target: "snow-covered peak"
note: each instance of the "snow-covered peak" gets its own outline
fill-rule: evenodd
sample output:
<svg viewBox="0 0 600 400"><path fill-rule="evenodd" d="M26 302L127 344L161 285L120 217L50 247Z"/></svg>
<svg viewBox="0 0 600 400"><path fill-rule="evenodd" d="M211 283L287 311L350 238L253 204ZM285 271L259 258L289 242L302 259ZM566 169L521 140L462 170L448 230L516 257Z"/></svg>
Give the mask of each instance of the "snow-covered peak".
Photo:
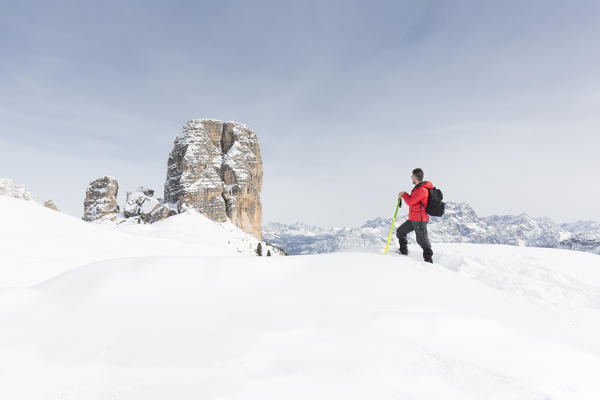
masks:
<svg viewBox="0 0 600 400"><path fill-rule="evenodd" d="M371 219L366 221L360 228L379 228L385 225L390 223L389 218L377 217L378 218Z"/></svg>
<svg viewBox="0 0 600 400"><path fill-rule="evenodd" d="M445 215L459 215L468 218L474 219L478 217L475 211L471 206L466 203L454 203L450 202L446 204Z"/></svg>
<svg viewBox="0 0 600 400"><path fill-rule="evenodd" d="M286 224L275 222L265 224L262 228L271 232L273 231L284 230L291 234L309 236L315 236L325 234L327 230L317 226L306 224L298 221L291 224Z"/></svg>
<svg viewBox="0 0 600 400"><path fill-rule="evenodd" d="M442 218L432 217L428 226L430 238L433 242L455 242L504 244L540 247L566 248L600 253L600 223L589 221L558 225L547 218L534 218L524 213L519 215L498 215L487 217L479 217L473 208L465 203L446 203L446 212ZM358 248L384 247L389 234L392 218L377 217L369 220L358 228L342 228L330 229L306 226L299 222L291 225L274 223L266 224L263 228L264 237L272 243L284 249L291 254L304 254L337 251ZM405 215L399 215L396 226L405 220ZM397 246L395 236L392 236L393 246ZM405 205L400 213L406 212ZM414 238L409 236L409 242Z"/></svg>
<svg viewBox="0 0 600 400"><path fill-rule="evenodd" d="M600 222L587 220L588 221L579 221L571 223L564 223L560 225L560 228L566 231L573 233L573 234L577 233L581 233L595 231L600 231Z"/></svg>

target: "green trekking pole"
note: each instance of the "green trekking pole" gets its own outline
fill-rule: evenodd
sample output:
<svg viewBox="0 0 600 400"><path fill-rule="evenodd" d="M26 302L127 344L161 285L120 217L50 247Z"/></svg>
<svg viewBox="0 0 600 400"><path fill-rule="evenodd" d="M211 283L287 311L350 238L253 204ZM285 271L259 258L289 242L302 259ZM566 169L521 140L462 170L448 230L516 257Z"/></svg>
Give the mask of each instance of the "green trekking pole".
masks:
<svg viewBox="0 0 600 400"><path fill-rule="evenodd" d="M390 232L386 246L384 254L387 254L388 247L390 242L391 238L395 223L395 221L399 207L401 206L401 198L399 198L398 201L395 211L392 224L391 227Z"/></svg>

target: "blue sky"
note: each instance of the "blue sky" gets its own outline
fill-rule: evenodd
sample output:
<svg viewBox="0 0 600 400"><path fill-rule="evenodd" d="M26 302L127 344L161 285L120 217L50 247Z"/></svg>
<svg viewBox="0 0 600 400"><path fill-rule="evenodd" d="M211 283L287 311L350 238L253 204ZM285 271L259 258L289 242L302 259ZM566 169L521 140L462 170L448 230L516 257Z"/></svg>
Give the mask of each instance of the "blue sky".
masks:
<svg viewBox="0 0 600 400"><path fill-rule="evenodd" d="M264 166L263 221L302 221L322 225L357 225L368 218L392 214L397 191L410 189L410 169L421 166L435 185L442 187L448 201L468 202L482 215L526 212L559 220L600 219L600 209L587 203L598 196L600 103L600 1L338 1L266 2L136 1L98 2L66 1L40 2L1 2L0 8L0 175L25 184L39 199L53 198L61 210L80 217L86 184L97 176L112 175L119 180L121 193L145 184L162 194L168 152L186 120L205 117L241 121L256 130L261 146Z"/></svg>

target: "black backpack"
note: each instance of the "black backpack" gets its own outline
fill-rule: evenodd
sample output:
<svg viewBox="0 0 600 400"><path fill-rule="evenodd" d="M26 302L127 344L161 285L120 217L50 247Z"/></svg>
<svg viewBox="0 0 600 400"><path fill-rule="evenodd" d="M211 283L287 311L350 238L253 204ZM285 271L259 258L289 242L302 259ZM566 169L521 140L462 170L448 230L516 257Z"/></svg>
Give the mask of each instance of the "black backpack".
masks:
<svg viewBox="0 0 600 400"><path fill-rule="evenodd" d="M441 190L434 187L433 189L428 189L429 195L429 199L428 204L426 209L426 213L431 216L442 217L445 211L445 203L441 200L443 200L443 194Z"/></svg>

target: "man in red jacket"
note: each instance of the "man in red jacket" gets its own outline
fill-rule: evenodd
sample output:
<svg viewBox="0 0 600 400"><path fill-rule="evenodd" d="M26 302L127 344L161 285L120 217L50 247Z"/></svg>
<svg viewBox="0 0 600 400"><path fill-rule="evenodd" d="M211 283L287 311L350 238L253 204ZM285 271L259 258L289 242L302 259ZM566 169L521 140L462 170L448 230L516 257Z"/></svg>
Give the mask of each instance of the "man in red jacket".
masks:
<svg viewBox="0 0 600 400"><path fill-rule="evenodd" d="M416 240L423 250L423 257L426 262L432 263L433 252L428 238L427 229L427 224L429 217L426 211L429 199L429 189L433 189L433 185L427 181L423 181L424 173L421 168L417 168L412 171L412 182L415 185L410 194L403 191L398 194L398 197L403 199L405 203L409 206L409 219L398 227L396 234L399 240L400 247L399 252L404 255L408 255L407 238L407 234L414 230L416 234Z"/></svg>

